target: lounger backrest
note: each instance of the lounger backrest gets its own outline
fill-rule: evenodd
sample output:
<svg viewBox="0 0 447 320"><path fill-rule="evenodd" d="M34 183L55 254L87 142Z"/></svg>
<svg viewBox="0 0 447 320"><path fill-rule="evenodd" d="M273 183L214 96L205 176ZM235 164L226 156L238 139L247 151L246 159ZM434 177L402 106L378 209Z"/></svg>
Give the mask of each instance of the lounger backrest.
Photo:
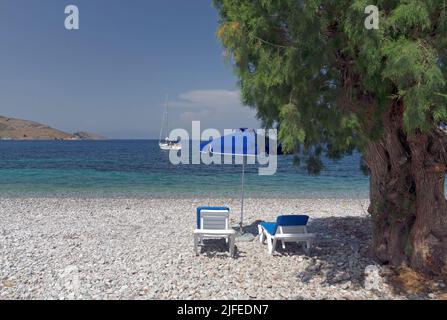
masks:
<svg viewBox="0 0 447 320"><path fill-rule="evenodd" d="M210 230L228 230L229 228L229 212L225 210L202 210L201 213L201 229Z"/></svg>
<svg viewBox="0 0 447 320"><path fill-rule="evenodd" d="M307 224L309 217L304 215L291 215L289 216L279 216L277 219L278 229L278 233L283 234L292 234L307 233Z"/></svg>
<svg viewBox="0 0 447 320"><path fill-rule="evenodd" d="M305 226L280 226L279 225L277 234L296 234L307 233L307 227Z"/></svg>

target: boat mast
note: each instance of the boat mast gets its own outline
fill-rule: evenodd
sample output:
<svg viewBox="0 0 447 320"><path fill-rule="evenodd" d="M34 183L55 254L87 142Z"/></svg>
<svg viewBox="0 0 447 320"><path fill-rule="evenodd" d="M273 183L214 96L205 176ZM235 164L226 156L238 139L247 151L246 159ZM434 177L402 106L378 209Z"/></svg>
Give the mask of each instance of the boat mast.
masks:
<svg viewBox="0 0 447 320"><path fill-rule="evenodd" d="M164 137L169 138L168 133L169 135L169 126L168 109L169 97L167 93L166 96L166 136Z"/></svg>
<svg viewBox="0 0 447 320"><path fill-rule="evenodd" d="M166 133L168 132L168 95L166 95L165 106L165 110L162 117L162 122L160 131L160 135L159 142L161 142L163 137L163 132L165 121L166 123ZM164 138L168 137L167 136L167 133L165 136Z"/></svg>

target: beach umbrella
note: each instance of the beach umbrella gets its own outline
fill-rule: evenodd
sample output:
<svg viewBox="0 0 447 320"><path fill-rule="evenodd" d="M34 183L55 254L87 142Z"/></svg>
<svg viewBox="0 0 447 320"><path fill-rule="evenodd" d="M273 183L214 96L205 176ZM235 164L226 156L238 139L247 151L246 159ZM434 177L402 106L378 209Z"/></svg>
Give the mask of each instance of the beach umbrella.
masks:
<svg viewBox="0 0 447 320"><path fill-rule="evenodd" d="M258 135L255 130L242 128L243 129L235 129L229 134L220 137L220 138L201 143L200 147L201 153L207 153L235 157L242 157L241 195L241 203L240 226L242 232L243 221L244 205L245 160L250 157L257 157L259 149L258 141L261 139L265 139L266 136ZM264 152L268 151L268 143L265 143L265 148Z"/></svg>

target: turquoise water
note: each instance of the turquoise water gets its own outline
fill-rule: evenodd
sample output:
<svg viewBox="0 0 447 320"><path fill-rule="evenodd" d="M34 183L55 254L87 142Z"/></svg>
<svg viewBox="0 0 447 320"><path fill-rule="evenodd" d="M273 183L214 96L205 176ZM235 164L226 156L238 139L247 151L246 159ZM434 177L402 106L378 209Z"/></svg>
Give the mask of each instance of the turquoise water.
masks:
<svg viewBox="0 0 447 320"><path fill-rule="evenodd" d="M0 196L81 196L152 197L214 197L223 196L238 197L240 193L241 165L173 165L169 162L168 153L159 149L158 141L128 140L116 141L0 141ZM309 176L304 167L297 168L293 166L293 156L279 156L277 173L273 176L258 176L257 166L248 166L245 177L246 195L253 197L351 198L363 198L368 196L369 178L363 175L359 169L360 156L355 154L335 162L324 159L325 167L319 176Z"/></svg>

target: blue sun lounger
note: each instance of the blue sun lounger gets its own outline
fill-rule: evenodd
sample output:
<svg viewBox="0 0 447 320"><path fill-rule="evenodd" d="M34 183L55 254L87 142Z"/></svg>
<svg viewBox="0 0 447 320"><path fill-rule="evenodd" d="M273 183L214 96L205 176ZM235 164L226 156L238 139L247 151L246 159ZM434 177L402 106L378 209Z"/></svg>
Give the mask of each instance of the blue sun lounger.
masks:
<svg viewBox="0 0 447 320"><path fill-rule="evenodd" d="M197 227L194 233L194 248L196 255L200 255L198 250L199 244L203 244L203 239L217 239L224 238L229 246L230 256L234 257L235 241L236 231L231 228L229 220L230 209L227 207L199 207L197 210Z"/></svg>
<svg viewBox="0 0 447 320"><path fill-rule="evenodd" d="M261 243L264 243L267 239L268 251L271 254L275 253L277 241L281 241L283 250L285 247L285 243L290 242L303 243L306 254L309 254L312 243L316 235L307 232L307 224L309 217L305 215L284 215L282 216L278 216L276 222L261 222L258 226L259 238Z"/></svg>

